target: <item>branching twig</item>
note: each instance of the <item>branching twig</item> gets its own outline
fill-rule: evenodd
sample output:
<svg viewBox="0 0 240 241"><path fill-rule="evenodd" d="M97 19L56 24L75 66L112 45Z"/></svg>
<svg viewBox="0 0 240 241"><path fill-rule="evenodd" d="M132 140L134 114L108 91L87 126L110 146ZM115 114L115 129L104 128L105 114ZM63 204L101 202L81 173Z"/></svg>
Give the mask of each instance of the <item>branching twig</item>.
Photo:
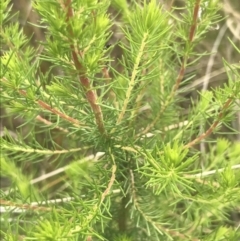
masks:
<svg viewBox="0 0 240 241"><path fill-rule="evenodd" d="M109 182L107 187L102 194L99 202L93 206L95 207L92 208L92 212L86 217L87 223L88 224L93 220L97 213L99 208L102 204L108 194L109 194L112 187L114 183L115 179L115 175L117 168L116 164L113 164L112 167L112 174ZM78 231L83 229L82 225L77 225L74 229L70 230L69 234L71 235L73 233L80 232Z"/></svg>
<svg viewBox="0 0 240 241"><path fill-rule="evenodd" d="M107 187L103 193L102 192L100 204L102 204L105 198L109 193L112 187L115 180L115 175L117 168L118 167L114 164L112 167L112 175Z"/></svg>
<svg viewBox="0 0 240 241"><path fill-rule="evenodd" d="M136 192L134 177L133 171L131 169L130 171L131 183L132 195L132 199L134 204L136 208L146 221L150 223L153 227L160 231L162 231L176 237L180 237L183 241L184 239L185 241L186 237L184 234L180 233L176 230L174 230L168 229L159 224L153 220L152 219L151 217L147 216L143 210L141 208L138 202L138 198ZM199 241L199 239L193 238L190 239L193 241Z"/></svg>
<svg viewBox="0 0 240 241"><path fill-rule="evenodd" d="M214 61L218 51L217 51L223 37L224 36L227 29L227 25L225 23L219 32L217 37L215 41L211 52L212 52L207 65L206 72L204 76L203 81L202 92L206 91L208 88L210 78L209 78L212 68L214 64ZM200 144L200 149L202 156L206 153L206 147L204 141L201 141ZM205 124L203 120L203 123L200 124L200 131L202 134L205 130ZM203 163L202 164L203 166Z"/></svg>
<svg viewBox="0 0 240 241"><path fill-rule="evenodd" d="M84 68L79 60L80 57L82 57L82 53L78 50L75 48L73 43L70 44L71 50L71 52L73 60L75 67L79 74L79 79L81 83L85 90L86 98L90 105L93 112L94 113L97 126L101 134L106 134L105 131L101 107L98 105L97 100L97 95L91 86L90 81L86 75L86 72ZM66 20L68 24L69 38L69 42L72 42L71 38L73 37L73 31L70 22L71 18L74 16L72 6L71 7L72 1L70 0L66 0L64 4L64 9L67 13L66 16Z"/></svg>
<svg viewBox="0 0 240 241"><path fill-rule="evenodd" d="M165 103L162 106L160 110L155 118L144 130L141 134L141 135L145 134L151 129L152 129L160 118L162 114L171 102L175 95L183 79L185 73L187 61L189 57L189 55L187 52L184 57L183 55L181 66L175 83L175 84L172 89L170 94L168 96ZM196 0L194 8L192 23L191 27L190 27L188 40L186 44L187 47L190 44L192 44L195 34L197 27L198 11L199 13L200 4L201 0Z"/></svg>
<svg viewBox="0 0 240 241"><path fill-rule="evenodd" d="M5 206L1 206L0 213L7 212L21 213L25 211L25 210L40 211L49 211L53 210L50 208L29 204L20 204L5 200L1 199L0 200L0 204Z"/></svg>
<svg viewBox="0 0 240 241"><path fill-rule="evenodd" d="M199 136L195 139L184 146L184 148L189 148L193 146L210 135L214 130L220 122L220 121L222 118L224 114L224 113L228 108L231 104L233 100L233 98L229 98L225 103L217 118L217 120L210 126L208 130Z"/></svg>
<svg viewBox="0 0 240 241"><path fill-rule="evenodd" d="M225 171L227 169L225 168L221 168L216 170L206 171L201 173L190 175L185 175L186 178L192 179L206 177L212 175L216 173L220 173ZM238 165L234 165L230 167L232 171L233 170L240 169L240 164L236 164Z"/></svg>
<svg viewBox="0 0 240 241"><path fill-rule="evenodd" d="M68 120L66 121L70 122L76 126L80 128L82 124L77 120L63 113L58 110L51 107L51 106L44 102L40 100L37 100L36 102L41 108L49 111L59 116L63 119ZM27 92L23 90L19 90L19 93L24 96L27 96Z"/></svg>
<svg viewBox="0 0 240 241"><path fill-rule="evenodd" d="M133 69L131 78L129 84L126 94L126 96L123 105L122 110L119 115L117 121L117 125L121 122L124 116L127 109L132 92L136 82L136 78L138 71L139 66L142 56L144 52L144 47L145 49L146 42L148 35L149 34L145 33L142 39L141 44L140 46L138 55L136 57Z"/></svg>
<svg viewBox="0 0 240 241"><path fill-rule="evenodd" d="M192 42L196 31L197 26L198 12L199 14L200 4L201 0L196 0L194 8L193 19L189 34L189 42Z"/></svg>
<svg viewBox="0 0 240 241"><path fill-rule="evenodd" d="M36 120L37 120L45 124L46 125L51 126L55 124L50 121L46 119L39 115L37 117L36 115ZM54 129L57 129L63 132L68 133L69 131L68 130L63 128L59 126L54 126Z"/></svg>
<svg viewBox="0 0 240 241"><path fill-rule="evenodd" d="M30 183L33 184L34 184L47 179L48 178L63 172L70 168L71 166L72 165L69 165L62 167L55 170L51 172L45 174L37 178L31 180ZM96 155L92 155L88 156L83 159L81 159L81 160L77 162L79 163L83 163L89 161L96 161L105 154L101 152L97 153Z"/></svg>
<svg viewBox="0 0 240 241"><path fill-rule="evenodd" d="M73 124L77 127L79 128L84 125L77 120L63 113L58 110L51 107L51 106L44 102L40 100L37 100L35 101L42 109L47 110L56 115L57 115L63 119L64 119ZM38 120L45 123L46 124L50 125L52 123L38 115L36 118ZM27 92L24 90L18 90L18 92L22 95L26 97L27 96ZM7 83L8 82L6 78L4 77L0 80L5 83ZM64 129L59 127L62 131L66 132L68 131Z"/></svg>

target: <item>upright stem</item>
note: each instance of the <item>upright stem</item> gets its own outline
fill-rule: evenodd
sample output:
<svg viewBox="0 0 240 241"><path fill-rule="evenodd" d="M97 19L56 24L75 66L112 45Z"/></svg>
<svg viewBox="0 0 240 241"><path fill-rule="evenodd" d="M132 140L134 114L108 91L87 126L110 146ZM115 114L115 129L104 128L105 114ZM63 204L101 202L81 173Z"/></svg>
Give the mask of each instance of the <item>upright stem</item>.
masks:
<svg viewBox="0 0 240 241"><path fill-rule="evenodd" d="M128 89L127 88L125 99L123 105L122 110L119 115L117 121L117 126L121 122L127 110L127 107L129 103L131 96L133 90L136 83L136 79L138 72L139 65L142 57L144 53L144 50L147 42L148 33L144 33L140 46L138 55L136 57L132 73L131 80L130 78Z"/></svg>
<svg viewBox="0 0 240 241"><path fill-rule="evenodd" d="M94 114L97 126L101 134L106 134L103 121L103 117L101 108L97 103L97 95L95 91L92 88L90 81L86 75L86 72L84 68L79 60L79 57L83 57L82 56L81 52L76 49L72 43L70 44L71 50L71 52L74 64L79 74L79 80L83 87L84 87L85 91L86 98L89 103L92 110ZM69 41L72 42L70 37L73 37L73 33L72 28L69 22L70 20L73 16L73 10L71 5L72 1L70 0L66 0L64 5L66 12L67 10L66 20L68 24L69 37Z"/></svg>
<svg viewBox="0 0 240 241"><path fill-rule="evenodd" d="M177 76L176 81L172 89L165 102L158 113L154 120L140 133L142 134L146 134L149 130L153 128L155 124L156 124L167 107L171 102L175 95L184 77L185 72L186 68L187 61L189 57L188 51L183 57L182 60L181 66ZM193 13L193 17L191 26L189 30L189 36L186 45L187 46L191 45L193 41L197 27L198 14L201 0L196 0L194 7Z"/></svg>

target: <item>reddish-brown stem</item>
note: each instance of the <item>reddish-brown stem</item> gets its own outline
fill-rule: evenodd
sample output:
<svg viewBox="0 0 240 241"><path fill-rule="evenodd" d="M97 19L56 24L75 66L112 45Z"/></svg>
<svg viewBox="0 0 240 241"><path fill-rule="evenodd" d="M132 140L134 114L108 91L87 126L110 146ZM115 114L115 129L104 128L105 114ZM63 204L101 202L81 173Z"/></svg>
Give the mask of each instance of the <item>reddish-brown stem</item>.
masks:
<svg viewBox="0 0 240 241"><path fill-rule="evenodd" d="M217 126L222 118L224 113L228 108L231 104L233 100L233 98L229 98L225 103L223 107L222 108L221 112L220 112L216 121L210 126L208 130L199 136L195 139L184 146L184 148L189 148L200 142L202 140L209 136L214 130Z"/></svg>
<svg viewBox="0 0 240 241"><path fill-rule="evenodd" d="M86 77L85 72L85 70L81 63L79 59L82 55L74 46L71 42L70 46L71 48L71 52L73 60L75 67L79 74L79 80L83 87L84 87L87 101L88 101L95 116L96 123L100 132L100 133L105 134L105 130L103 120L102 112L101 108L97 103L97 97L96 93L92 88L90 82L90 80ZM73 10L71 4L71 0L66 0L65 3L66 16L66 20L68 24L68 29L70 38L69 39L70 43L71 41L70 37L73 37L73 33L71 25L69 22L70 20L73 16Z"/></svg>
<svg viewBox="0 0 240 241"><path fill-rule="evenodd" d="M65 3L65 9L67 10L67 14L66 19L68 23L70 19L72 16L73 18L73 10L71 6L71 4L72 0L66 0ZM70 27L70 31L72 35L72 31Z"/></svg>
<svg viewBox="0 0 240 241"><path fill-rule="evenodd" d="M188 55L188 49L187 52L182 58L182 61L180 69L177 76L176 81L173 87L172 88L171 92L168 96L166 100L155 119L154 118L153 122L148 125L141 134L144 134L148 132L157 122L167 107L174 97L184 77L185 72L186 68L186 64L189 56ZM191 45L191 44L193 41L195 34L197 26L198 12L199 12L200 4L201 0L196 0L194 8L192 23L192 24L189 30L189 37L187 41L186 46Z"/></svg>
<svg viewBox="0 0 240 241"><path fill-rule="evenodd" d="M67 121L72 123L78 127L80 127L81 123L77 120L63 113L58 110L51 107L51 106L44 102L40 100L35 101L37 102L40 107L53 113L59 116L63 119L67 120ZM24 96L28 96L27 95L26 91L22 90L19 90L19 93Z"/></svg>
<svg viewBox="0 0 240 241"><path fill-rule="evenodd" d="M188 44L191 44L193 41L197 27L198 14L200 6L200 4L201 0L196 0L194 8L192 23L192 24L189 31L189 35ZM180 84L184 76L185 71L186 67L186 63L188 58L188 55L187 55L183 57L182 63L178 76L171 95L175 93L179 87Z"/></svg>
<svg viewBox="0 0 240 241"><path fill-rule="evenodd" d="M173 93L175 93L179 87L180 84L184 76L185 70L185 61L183 60L180 70L178 74L178 76L175 84L173 88Z"/></svg>
<svg viewBox="0 0 240 241"><path fill-rule="evenodd" d="M39 105L40 106L44 109L48 110L53 113L60 116L62 118L66 120L75 124L79 125L79 121L71 117L70 117L63 113L55 109L54 109L50 106L44 102L40 100L37 101L37 102Z"/></svg>
<svg viewBox="0 0 240 241"><path fill-rule="evenodd" d="M37 117L36 115L36 120L37 120L45 124L46 125L53 125L53 123L39 115ZM58 126L56 126L53 128L61 131L66 133L70 132L68 130Z"/></svg>
<svg viewBox="0 0 240 241"><path fill-rule="evenodd" d="M196 2L194 8L193 19L189 34L189 42L192 42L194 37L197 26L198 15L199 11L200 5L201 0L196 0Z"/></svg>
<svg viewBox="0 0 240 241"><path fill-rule="evenodd" d="M107 82L111 79L108 71L106 67L103 67L102 72L103 76L107 81Z"/></svg>

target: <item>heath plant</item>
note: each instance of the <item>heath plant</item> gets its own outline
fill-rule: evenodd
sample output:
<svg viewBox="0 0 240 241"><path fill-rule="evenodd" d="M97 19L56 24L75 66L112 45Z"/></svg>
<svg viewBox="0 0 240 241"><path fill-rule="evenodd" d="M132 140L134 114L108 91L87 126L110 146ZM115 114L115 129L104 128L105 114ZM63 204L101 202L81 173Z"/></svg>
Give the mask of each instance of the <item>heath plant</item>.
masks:
<svg viewBox="0 0 240 241"><path fill-rule="evenodd" d="M9 0L1 0L1 103L2 113L10 124L18 119L18 123L1 127L1 177L9 183L6 187L1 189L1 240L49 240L86 241L103 240L114 241L201 240L205 241L240 240L240 227L229 217L233 211L239 209L240 197L240 144L227 138L238 133L231 124L239 110L240 89L239 63L230 63L222 58L227 79L224 84L217 88L199 91L195 100L188 99L189 105L188 112L182 104L187 98L184 94L194 79L194 74L186 74L187 70L193 67L197 68L201 58L208 55L207 50L200 53L195 50L209 31L213 31L224 17L219 13L221 6L219 0L187 0L182 8L169 7L161 1L91 0L34 0L27 6L37 13L40 20L34 27L44 33L44 38L33 45L20 24ZM240 55L238 48L230 38L227 43ZM208 150L203 154L199 145L204 145ZM42 70L42 63L48 64L47 70ZM119 38L112 42L117 32Z"/></svg>

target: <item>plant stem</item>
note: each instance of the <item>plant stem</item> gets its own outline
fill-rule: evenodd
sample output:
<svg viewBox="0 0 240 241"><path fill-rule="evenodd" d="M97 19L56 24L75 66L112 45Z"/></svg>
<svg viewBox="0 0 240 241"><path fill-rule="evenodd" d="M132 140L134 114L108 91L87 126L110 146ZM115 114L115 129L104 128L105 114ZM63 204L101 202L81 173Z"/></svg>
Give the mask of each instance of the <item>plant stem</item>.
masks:
<svg viewBox="0 0 240 241"><path fill-rule="evenodd" d="M76 49L72 43L70 44L71 50L71 52L74 64L79 74L79 80L83 87L84 87L85 91L86 98L90 105L95 117L96 122L98 129L101 134L106 134L103 121L103 117L101 108L97 103L97 96L96 92L92 89L90 82L86 75L84 68L79 60L79 57L82 57L82 53ZM72 17L74 16L73 14L73 10L71 4L71 0L66 0L65 3L65 10L67 11L66 20L68 24L69 36L69 42L74 38L72 28L69 22Z"/></svg>
<svg viewBox="0 0 240 241"><path fill-rule="evenodd" d="M221 111L218 116L217 120L211 125L207 131L203 133L195 139L184 146L184 148L189 148L196 144L210 135L214 130L220 122L221 118L222 118L224 113L228 108L231 104L233 100L233 98L229 98L225 103Z"/></svg>
<svg viewBox="0 0 240 241"><path fill-rule="evenodd" d="M165 103L164 104L161 108L154 120L145 128L141 134L146 134L149 130L153 128L155 124L156 124L167 107L171 102L175 95L183 79L185 73L187 61L189 56L188 57L189 54L188 53L183 56L183 57L180 70L179 70L177 78L175 84L172 89L170 94L168 96ZM198 12L199 12L200 4L201 0L196 0L193 12L193 15L192 24L189 31L189 37L187 42L186 45L187 46L192 43L194 38L197 26Z"/></svg>

